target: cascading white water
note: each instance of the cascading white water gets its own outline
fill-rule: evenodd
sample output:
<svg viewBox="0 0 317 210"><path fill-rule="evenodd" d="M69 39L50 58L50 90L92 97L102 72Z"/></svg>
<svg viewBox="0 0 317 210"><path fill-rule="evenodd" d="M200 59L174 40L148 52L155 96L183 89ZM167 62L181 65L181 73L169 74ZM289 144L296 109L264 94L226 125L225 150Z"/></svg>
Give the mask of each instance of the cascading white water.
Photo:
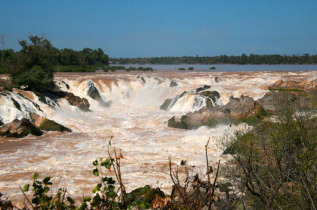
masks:
<svg viewBox="0 0 317 210"><path fill-rule="evenodd" d="M189 166L197 166L191 170L204 176L204 146L209 138L212 138L209 149L210 163L213 167L220 160L225 161L226 157L221 156L222 152L222 145L221 140L224 133L233 134L235 129L244 129L248 127L244 124L230 127L222 125L212 128L202 127L196 130L182 130L167 127L167 120L174 115L179 116L190 111L195 111L206 105L206 98L197 95L190 91L205 85L210 85L210 90L218 91L221 98L215 102L220 105L227 103L230 96L248 95L256 99L261 98L267 91L266 87L279 79L294 76L287 73L281 73L267 72L243 74L235 73L192 73L179 74L155 73L141 75L143 79L134 73L112 74L91 74L84 77L79 74L65 75L59 75L56 79L60 88L73 94L85 98L89 101L92 112L83 112L79 108L72 106L64 99L58 99L58 106L55 101L51 101L51 106L44 103L34 94L29 92L21 94L30 99L29 100L12 91L8 96L0 95L0 115L3 122L7 123L16 118L28 117L30 111L46 117L72 129L73 133L65 133L49 132L40 137L28 136L22 139L0 138L0 191L17 197L21 196L18 186L29 182L34 172L38 172L43 176L52 176L56 187L67 187L70 193L80 195L90 193L97 179L91 174L91 162L101 156L107 156L106 150L110 136L115 136L112 140L112 146L120 149L124 157L122 164L123 179L128 191L134 188L149 184L154 187L159 186L168 191L172 185L168 173L168 156L171 155L174 162L179 164L181 160L187 160ZM97 101L87 96L87 84L92 80L104 101L113 101L110 107L103 106ZM178 98L168 111L159 110L165 99L172 99L185 91L189 92ZM314 72L302 72L294 75L308 78L317 77ZM171 79L177 80L178 85L170 88ZM21 111L17 109L12 99L20 103ZM215 76L222 78L220 82L215 82Z"/></svg>

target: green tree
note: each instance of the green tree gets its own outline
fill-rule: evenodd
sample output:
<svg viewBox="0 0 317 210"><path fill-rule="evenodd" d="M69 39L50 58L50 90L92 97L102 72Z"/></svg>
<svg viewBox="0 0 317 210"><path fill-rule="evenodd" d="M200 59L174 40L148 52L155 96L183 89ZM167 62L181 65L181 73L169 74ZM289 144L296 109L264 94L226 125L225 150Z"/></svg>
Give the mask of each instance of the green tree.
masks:
<svg viewBox="0 0 317 210"><path fill-rule="evenodd" d="M52 46L49 40L45 39L39 36L29 35L29 43L25 40L18 41L22 49L15 55L13 60L11 74L10 73L11 79L13 84L17 86L25 86L29 90L33 90L42 92L54 88L54 65L56 61L57 55L56 56L57 49Z"/></svg>

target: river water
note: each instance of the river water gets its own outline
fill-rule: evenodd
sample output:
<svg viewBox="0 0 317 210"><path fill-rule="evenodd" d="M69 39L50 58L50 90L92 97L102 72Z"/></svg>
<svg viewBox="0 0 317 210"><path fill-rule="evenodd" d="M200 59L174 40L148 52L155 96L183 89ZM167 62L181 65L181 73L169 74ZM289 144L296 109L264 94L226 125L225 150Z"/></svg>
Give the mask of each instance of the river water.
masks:
<svg viewBox="0 0 317 210"><path fill-rule="evenodd" d="M165 99L173 97L183 92L206 85L211 85L210 90L215 90L219 92L223 104L227 103L230 96L248 95L256 99L263 97L268 91L267 87L279 79L294 80L317 79L317 71L285 72L281 71L249 72L207 72L162 70L150 72L127 72L123 71L104 73L57 73L55 79L61 89L71 92L78 96L87 98L91 105L91 112L82 112L76 107L72 106L64 99L58 101L59 106L51 107L43 103L31 92L21 93L40 106L41 111L32 106L28 100L23 99L13 92L12 96L23 107L22 111L17 110L7 97L0 96L0 109L3 122L9 122L16 118L27 117L29 112L34 112L53 120L71 129L73 133L65 133L49 132L40 137L30 136L21 139L7 138L0 138L0 192L10 195L14 199L22 199L18 187L31 182L31 178L34 172L38 172L42 176L53 176L54 188L66 187L70 194L80 197L84 194L89 195L97 180L92 173L92 161L100 157L107 157L107 149L112 135L112 146L123 154L122 164L123 181L128 191L148 184L154 187L159 187L168 192L171 188L172 183L169 177L168 158L171 154L174 163L180 164L181 160L186 160L192 172L204 176L205 165L204 146L209 138L211 139L209 147L210 163L214 168L219 159L224 163L228 157L222 156L223 148L223 136L233 134L235 130L249 128L245 123L237 126L219 125L214 128L202 127L196 130L184 130L167 127L167 120L173 116L180 116L190 111L194 111L200 108L195 102L194 96L189 95L179 101L170 111L163 111L159 108ZM111 107L105 107L87 96L87 85L90 81L94 82L104 101L112 101ZM170 87L171 79L177 80L178 86ZM65 83L69 85L68 90Z"/></svg>

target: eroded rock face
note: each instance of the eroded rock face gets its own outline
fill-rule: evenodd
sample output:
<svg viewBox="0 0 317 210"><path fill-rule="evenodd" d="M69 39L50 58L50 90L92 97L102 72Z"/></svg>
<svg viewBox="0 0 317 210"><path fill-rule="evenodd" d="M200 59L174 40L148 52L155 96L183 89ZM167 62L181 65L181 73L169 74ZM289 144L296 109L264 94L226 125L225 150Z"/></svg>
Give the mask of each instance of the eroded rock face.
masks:
<svg viewBox="0 0 317 210"><path fill-rule="evenodd" d="M170 127L186 129L195 129L201 126L207 126L211 127L215 126L220 123L226 123L230 124L231 122L235 122L241 120L246 120L253 117L258 116L262 109L258 102L254 101L252 97L242 96L239 98L232 98L229 103L223 106L216 106L211 108L209 107L205 107L195 112L190 112L178 119L176 117L172 117L168 122L168 126Z"/></svg>
<svg viewBox="0 0 317 210"><path fill-rule="evenodd" d="M260 104L250 97L242 95L240 98L232 98L223 108L230 111L230 117L237 118L235 119L247 118L252 116L256 114L261 108Z"/></svg>
<svg viewBox="0 0 317 210"><path fill-rule="evenodd" d="M163 110L167 111L172 108L172 106L176 104L180 98L189 96L190 97L194 97L191 103L193 103L191 105L193 108L193 110L197 109L197 107L199 107L198 109L205 107L212 108L218 105L222 105L222 102L220 98L220 94L216 91L209 91L210 87L211 86L205 85L203 86L193 90L185 91L181 94L174 97L170 99L166 99L162 105L160 107L161 110Z"/></svg>
<svg viewBox="0 0 317 210"><path fill-rule="evenodd" d="M38 136L42 135L43 133L40 129L35 126L27 119L23 118L24 119L18 120L17 119L12 122L2 126L0 129L0 136L10 137L14 137L21 138L26 136L30 134Z"/></svg>
<svg viewBox="0 0 317 210"><path fill-rule="evenodd" d="M266 111L274 113L277 112L284 110L287 108L295 108L299 110L302 109L315 109L317 106L317 91L305 92L283 91L272 91L268 93L263 97L264 98L258 100L258 102Z"/></svg>
<svg viewBox="0 0 317 210"><path fill-rule="evenodd" d="M286 91L284 90L295 91L312 91L317 89L317 81L308 81L308 80L300 82L292 81L277 80L272 86L271 86L267 89L271 90Z"/></svg>
<svg viewBox="0 0 317 210"><path fill-rule="evenodd" d="M60 124L55 122L55 121L45 118L33 113L30 113L30 116L34 125L35 126L40 129L42 130L49 131L69 132L71 132L72 131L68 128Z"/></svg>
<svg viewBox="0 0 317 210"><path fill-rule="evenodd" d="M64 98L73 106L75 106L82 110L83 111L89 111L90 104L89 103L87 99L78 97L79 96L76 96L72 93L67 93Z"/></svg>

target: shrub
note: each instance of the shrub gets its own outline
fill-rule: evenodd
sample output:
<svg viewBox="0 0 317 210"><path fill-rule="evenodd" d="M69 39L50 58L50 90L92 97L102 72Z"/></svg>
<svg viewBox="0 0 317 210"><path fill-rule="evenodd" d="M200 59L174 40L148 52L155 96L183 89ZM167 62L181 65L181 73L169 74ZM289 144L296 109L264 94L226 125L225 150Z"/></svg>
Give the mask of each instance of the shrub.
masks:
<svg viewBox="0 0 317 210"><path fill-rule="evenodd" d="M178 68L178 70L182 70L183 71L187 69L183 68Z"/></svg>
<svg viewBox="0 0 317 210"><path fill-rule="evenodd" d="M188 67L188 70L194 70L194 67Z"/></svg>
<svg viewBox="0 0 317 210"><path fill-rule="evenodd" d="M247 198L254 208L279 209L314 209L317 202L317 185L316 181L317 167L317 125L316 120L306 116L296 116L289 111L279 117L278 122L263 122L255 126L253 130L247 133L238 133L235 139L229 146L225 153L232 155L234 159L233 164L235 167L229 177L237 179L239 183L241 192L247 190Z"/></svg>

